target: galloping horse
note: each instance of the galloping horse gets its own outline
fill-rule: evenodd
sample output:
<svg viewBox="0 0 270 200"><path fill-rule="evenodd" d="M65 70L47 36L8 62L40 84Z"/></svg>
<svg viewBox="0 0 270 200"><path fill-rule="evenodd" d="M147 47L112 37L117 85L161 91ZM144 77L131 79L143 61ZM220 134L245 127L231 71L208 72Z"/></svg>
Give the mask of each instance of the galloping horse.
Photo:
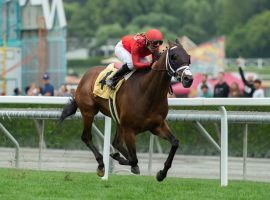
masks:
<svg viewBox="0 0 270 200"><path fill-rule="evenodd" d="M193 81L193 77L189 67L190 63L190 57L177 39L175 44L169 43L169 47L162 53L157 61L151 68L144 70L137 70L121 87L118 91L116 98L118 115L119 113L120 124L117 124L115 136L112 145L116 149L121 153L123 157L118 153L110 155L122 165L130 165L132 173L139 174L138 160L136 155L135 138L137 134L148 130L153 134L158 136L170 142L171 148L163 169L158 172L156 177L158 181L162 181L167 176L167 172L171 166L175 153L179 145L179 141L172 133L165 120L168 112L168 102L167 97L170 87L171 78L174 77L183 84L184 87L190 87ZM96 148L92 141L91 128L95 115L100 111L107 116L111 116L109 108L108 100L96 96L92 93L95 81L97 77L104 67L96 67L88 70L83 77L78 85L75 96L64 108L60 120L61 122L67 117L75 113L79 106L82 115L84 127L81 139L93 153L98 163L97 174L103 177L104 171L103 155ZM126 143L126 149L124 146Z"/></svg>

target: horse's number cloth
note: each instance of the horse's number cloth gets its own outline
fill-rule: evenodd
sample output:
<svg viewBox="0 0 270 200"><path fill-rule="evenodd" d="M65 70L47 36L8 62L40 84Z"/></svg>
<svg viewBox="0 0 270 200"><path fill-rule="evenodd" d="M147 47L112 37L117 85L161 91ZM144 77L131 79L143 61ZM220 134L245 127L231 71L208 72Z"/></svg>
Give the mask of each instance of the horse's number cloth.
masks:
<svg viewBox="0 0 270 200"><path fill-rule="evenodd" d="M103 78L109 73L111 74L107 76L106 80L108 80L117 70L114 66L113 62L112 64L108 65L99 75L96 80L94 86L93 94L100 97L105 99L109 99L111 96L112 100L115 92L116 93L124 81L124 79L121 79L117 84L115 90L111 90L106 84L101 83ZM110 73L111 72L113 73Z"/></svg>

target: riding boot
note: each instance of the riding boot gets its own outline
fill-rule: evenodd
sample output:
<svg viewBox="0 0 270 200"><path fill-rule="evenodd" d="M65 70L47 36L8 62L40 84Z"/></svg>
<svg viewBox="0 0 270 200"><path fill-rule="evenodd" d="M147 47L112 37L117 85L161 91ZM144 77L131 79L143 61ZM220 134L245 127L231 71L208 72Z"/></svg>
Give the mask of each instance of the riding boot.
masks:
<svg viewBox="0 0 270 200"><path fill-rule="evenodd" d="M128 64L124 64L109 80L107 80L106 84L112 89L114 89L120 79L126 74L132 71L132 70L129 69L127 65Z"/></svg>

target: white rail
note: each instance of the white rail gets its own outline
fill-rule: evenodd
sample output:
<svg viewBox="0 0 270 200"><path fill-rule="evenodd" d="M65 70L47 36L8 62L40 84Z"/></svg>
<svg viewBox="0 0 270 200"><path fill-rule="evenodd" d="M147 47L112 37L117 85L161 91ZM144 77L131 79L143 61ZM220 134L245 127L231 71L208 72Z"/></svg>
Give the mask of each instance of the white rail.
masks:
<svg viewBox="0 0 270 200"><path fill-rule="evenodd" d="M172 98L168 100L170 106L219 106L220 110L219 115L220 115L219 119L221 123L221 145L220 149L221 153L221 186L227 186L228 182L228 125L228 118L226 110L224 106L270 106L270 98L220 98ZM64 105L69 101L69 97L49 97L17 96L0 96L0 104L45 104ZM109 118L106 118L104 141L104 158L106 158L105 167L105 176L102 178L106 180L108 179L109 162L109 150L110 146L108 145L108 141L110 141L110 137L111 129L110 125L111 121ZM43 116L43 113L39 116L40 118L45 117L53 118L58 115L57 114ZM3 115L1 111L0 114L2 117L7 116L11 116L6 111ZM25 113L25 118L27 118L28 114L32 114L28 117L33 117L33 113ZM180 117L176 115L178 114L173 114L175 118ZM16 116L13 112L12 118ZM151 153L152 151L150 149L150 157L152 156ZM242 121L245 116L241 116ZM24 117L21 114L20 117ZM211 118L209 115L209 121Z"/></svg>
<svg viewBox="0 0 270 200"><path fill-rule="evenodd" d="M169 106L269 106L270 104L270 97L268 98L169 98L168 100ZM35 96L0 96L0 104L5 104L3 103L10 104L49 104L62 105L66 104L69 100L71 98L67 97L55 97Z"/></svg>
<svg viewBox="0 0 270 200"><path fill-rule="evenodd" d="M269 106L270 104L270 98L170 98L169 100L168 98L169 106Z"/></svg>
<svg viewBox="0 0 270 200"><path fill-rule="evenodd" d="M37 104L49 104L62 105L66 104L69 100L69 97L54 97L36 96L0 96L0 104Z"/></svg>

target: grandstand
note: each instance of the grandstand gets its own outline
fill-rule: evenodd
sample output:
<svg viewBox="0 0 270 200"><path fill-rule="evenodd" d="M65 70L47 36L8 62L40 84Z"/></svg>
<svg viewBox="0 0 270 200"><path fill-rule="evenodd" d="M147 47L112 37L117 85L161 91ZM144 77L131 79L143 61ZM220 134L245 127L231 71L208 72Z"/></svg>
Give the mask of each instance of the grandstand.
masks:
<svg viewBox="0 0 270 200"><path fill-rule="evenodd" d="M43 73L48 72L51 76L52 83L57 87L64 83L64 79L66 74L66 61L65 57L66 49L66 24L64 10L62 1L50 1L49 0L39 1L12 0L8 1L0 0L0 71L1 75L0 92L4 94L12 95L14 87L18 87L22 89L34 82L38 85L42 85L42 78Z"/></svg>

